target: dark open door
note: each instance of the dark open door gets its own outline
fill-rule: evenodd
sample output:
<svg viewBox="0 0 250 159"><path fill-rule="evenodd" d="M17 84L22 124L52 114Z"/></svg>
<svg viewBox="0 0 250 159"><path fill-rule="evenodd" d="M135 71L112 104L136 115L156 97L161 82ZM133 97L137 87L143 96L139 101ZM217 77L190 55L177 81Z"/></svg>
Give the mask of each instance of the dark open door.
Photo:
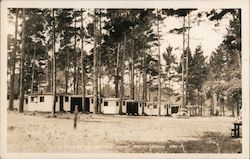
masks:
<svg viewBox="0 0 250 159"><path fill-rule="evenodd" d="M128 111L126 111L128 115L132 115L133 111L132 109L133 107L133 103L131 102L127 102L127 105L126 110Z"/></svg>
<svg viewBox="0 0 250 159"><path fill-rule="evenodd" d="M90 98L85 98L85 108L86 112L90 112Z"/></svg>
<svg viewBox="0 0 250 159"><path fill-rule="evenodd" d="M75 110L76 105L78 105L78 110L79 112L82 111L82 98L78 97L72 97L71 100L71 112L74 112Z"/></svg>
<svg viewBox="0 0 250 159"><path fill-rule="evenodd" d="M59 101L60 105L60 110L59 108L60 112L63 112L64 110L64 96L60 96L60 103Z"/></svg>
<svg viewBox="0 0 250 159"><path fill-rule="evenodd" d="M171 114L176 113L178 112L178 108L180 107L175 106L171 108Z"/></svg>
<svg viewBox="0 0 250 159"><path fill-rule="evenodd" d="M133 102L132 113L132 115L138 115L138 103L137 102Z"/></svg>

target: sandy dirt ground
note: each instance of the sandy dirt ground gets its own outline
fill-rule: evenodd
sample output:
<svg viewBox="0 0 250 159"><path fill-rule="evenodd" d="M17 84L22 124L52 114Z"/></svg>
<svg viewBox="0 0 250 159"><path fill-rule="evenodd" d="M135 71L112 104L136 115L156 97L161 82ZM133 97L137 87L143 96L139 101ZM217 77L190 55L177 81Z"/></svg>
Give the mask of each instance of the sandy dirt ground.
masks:
<svg viewBox="0 0 250 159"><path fill-rule="evenodd" d="M187 119L179 119L171 117L145 116L120 116L84 114L79 114L77 129L73 129L73 115L69 114L55 118L49 118L44 115L36 115L20 114L16 112L8 112L8 125L7 148L8 152L95 152L121 152L121 144L126 149L124 143L132 142L143 143L162 143L170 141L180 142L185 141L195 141L206 132L218 132L230 137L230 128L232 128L232 124L235 119L230 117L191 117ZM126 152L124 149L122 152Z"/></svg>

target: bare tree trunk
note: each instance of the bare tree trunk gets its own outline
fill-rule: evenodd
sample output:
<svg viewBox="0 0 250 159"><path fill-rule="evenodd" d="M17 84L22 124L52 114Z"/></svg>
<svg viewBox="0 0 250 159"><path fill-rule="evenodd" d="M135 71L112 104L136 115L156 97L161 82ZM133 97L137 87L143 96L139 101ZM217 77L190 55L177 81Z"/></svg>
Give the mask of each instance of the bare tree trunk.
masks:
<svg viewBox="0 0 250 159"><path fill-rule="evenodd" d="M81 78L82 77L81 81L82 83L81 82L82 90L82 112L85 113L86 113L85 98L86 87L85 86L85 62L84 64L85 59L84 46L83 28L83 11L81 8L81 66L82 74Z"/></svg>
<svg viewBox="0 0 250 159"><path fill-rule="evenodd" d="M138 73L138 93L137 91L138 95L138 100L142 99L141 98L141 71L139 68Z"/></svg>
<svg viewBox="0 0 250 159"><path fill-rule="evenodd" d="M16 9L16 14L15 29L15 35L14 46L14 50L12 54L12 58L11 67L12 71L11 69L10 90L9 105L9 110L13 110L13 104L15 89L15 72L16 66L15 68L16 61L17 45L17 41L18 25L18 19L19 9Z"/></svg>
<svg viewBox="0 0 250 159"><path fill-rule="evenodd" d="M143 95L142 97L144 102L147 102L147 83L146 68L147 67L146 64L147 66L146 61L146 55L145 44L145 40L142 42L144 42L143 45L143 68L142 72L143 76L142 74L143 78L143 89L142 93ZM142 114L144 114L144 107L142 107Z"/></svg>
<svg viewBox="0 0 250 159"><path fill-rule="evenodd" d="M74 17L74 22L75 20L74 24L74 28L75 30L74 35L75 33L74 40L74 56L73 54L74 60L74 72L73 77L74 75L73 80L73 91L75 95L76 93L76 85L77 79L76 78L77 72L76 74L77 68L76 70L77 65L76 62L77 58L76 60L77 51L76 48L77 42L77 38L76 23L76 14Z"/></svg>
<svg viewBox="0 0 250 159"><path fill-rule="evenodd" d="M115 95L117 99L120 95L119 92L119 70L120 64L119 66L120 62L120 55L119 57L120 51L120 43L118 43L117 50L117 56L116 71L116 75L114 80L115 86Z"/></svg>
<svg viewBox="0 0 250 159"><path fill-rule="evenodd" d="M66 63L65 76L65 91L67 94L68 90L68 81L69 67L69 50L67 47L66 59Z"/></svg>
<svg viewBox="0 0 250 159"><path fill-rule="evenodd" d="M237 114L237 118L240 114L240 109L238 99L236 102Z"/></svg>
<svg viewBox="0 0 250 159"><path fill-rule="evenodd" d="M53 118L55 116L56 106L56 62L55 47L55 16L54 9L52 9L53 23L53 39L52 43L53 47L52 59L53 75L53 99L52 110L52 114Z"/></svg>
<svg viewBox="0 0 250 159"><path fill-rule="evenodd" d="M80 67L78 67L79 63L77 61L77 65L76 70L77 70L76 75L76 93L78 96L79 92L79 78L80 74L79 76L80 72L79 74L80 70Z"/></svg>
<svg viewBox="0 0 250 159"><path fill-rule="evenodd" d="M124 39L123 50L122 55L121 70L121 76L120 91L120 103L119 114L122 114L122 107L124 95L124 80L125 64L125 60L126 44L127 40L126 37L126 33L124 33Z"/></svg>
<svg viewBox="0 0 250 159"><path fill-rule="evenodd" d="M99 53L98 60L98 113L101 113L101 72L102 68L101 59L101 9L99 9L99 46L98 55Z"/></svg>
<svg viewBox="0 0 250 159"><path fill-rule="evenodd" d="M130 97L133 101L135 98L135 93L134 88L135 90L134 79L134 49L135 51L134 46L135 48L134 44L134 40L132 40L132 44L131 57L131 78L130 82L131 80L130 87Z"/></svg>
<svg viewBox="0 0 250 159"><path fill-rule="evenodd" d="M32 75L31 88L31 93L34 93L34 79L35 75L34 77L35 71L35 63L36 49L36 45L34 45L34 52L33 56L32 69Z"/></svg>
<svg viewBox="0 0 250 159"><path fill-rule="evenodd" d="M19 111L20 113L23 112L24 102L24 70L25 72L24 67L25 52L26 40L25 42L26 34L26 19L25 21L26 15L26 9L23 9L22 22L23 20L22 25L22 46L21 57L21 61L20 66L21 64L20 71L20 87L19 104Z"/></svg>
<svg viewBox="0 0 250 159"><path fill-rule="evenodd" d="M152 78L150 74L149 76L149 80L148 87L148 101L151 101L151 96L150 87L152 82Z"/></svg>
<svg viewBox="0 0 250 159"><path fill-rule="evenodd" d="M190 47L189 49L190 34L190 16L188 12L188 37L187 41L188 39L187 44L186 59L186 75L185 77L186 81L185 79L186 83L185 96L185 105L189 104L188 103L188 95L187 97L188 89L188 71L189 67L188 65L189 61L188 57L189 59L189 53Z"/></svg>
<svg viewBox="0 0 250 159"><path fill-rule="evenodd" d="M185 16L183 16L183 50L182 65L182 108L185 108L186 107L185 100L185 78L184 80L185 76L185 69L184 71L185 67L184 65L185 57L185 29L184 31L185 27Z"/></svg>
<svg viewBox="0 0 250 159"><path fill-rule="evenodd" d="M159 31L160 33L159 28L159 20L157 20L157 31L158 39L157 37L158 41L158 102L159 110L159 114L160 116L161 106L161 60L160 45L160 38Z"/></svg>
<svg viewBox="0 0 250 159"><path fill-rule="evenodd" d="M97 42L97 37L96 28L97 30L96 21L96 9L94 9L94 54L93 61L94 59L93 63L94 67L93 65L94 68L93 73L94 80L93 84L94 88L93 87L94 97L93 101L94 107L94 112L92 113L96 114L98 110L97 111L98 102L97 104L98 100L97 102L98 85L98 76L97 72L98 74L97 70L98 72L97 67L98 62L97 59L98 61L97 56L97 50L96 46Z"/></svg>

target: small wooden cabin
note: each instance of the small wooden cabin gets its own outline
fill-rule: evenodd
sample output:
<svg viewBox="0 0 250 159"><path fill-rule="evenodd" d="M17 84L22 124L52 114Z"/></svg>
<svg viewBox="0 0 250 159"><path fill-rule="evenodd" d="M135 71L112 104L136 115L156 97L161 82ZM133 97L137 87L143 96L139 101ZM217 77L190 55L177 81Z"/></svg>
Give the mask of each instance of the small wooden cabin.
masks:
<svg viewBox="0 0 250 159"><path fill-rule="evenodd" d="M104 114L119 114L120 99L118 98L102 98L101 101L102 99L101 106L101 112Z"/></svg>
<svg viewBox="0 0 250 159"><path fill-rule="evenodd" d="M180 106L181 105L175 104L170 104L167 102L161 102L161 107L159 107L159 103L157 102L147 102L146 105L146 109L145 107L144 111L146 115L150 115L155 116L155 115L168 116L174 113L177 113Z"/></svg>
<svg viewBox="0 0 250 159"><path fill-rule="evenodd" d="M132 115L142 115L142 108L144 104L144 102L143 101L135 100L124 100L123 103L122 108L122 112L123 114Z"/></svg>
<svg viewBox="0 0 250 159"><path fill-rule="evenodd" d="M82 95L71 95L70 98L70 111L73 112L74 112L76 104L77 106L78 104L78 111L82 111ZM93 104L93 96L85 96L85 108L86 112L92 112L94 111Z"/></svg>
<svg viewBox="0 0 250 159"><path fill-rule="evenodd" d="M28 111L32 111L47 112L52 112L53 95L52 93L38 93L36 94L32 94L28 95ZM56 112L60 111L60 108L58 104L56 104Z"/></svg>
<svg viewBox="0 0 250 159"><path fill-rule="evenodd" d="M69 93L57 93L56 100L56 107L59 107L59 110L62 111L66 111L66 112L70 111L70 98L71 94Z"/></svg>
<svg viewBox="0 0 250 159"><path fill-rule="evenodd" d="M144 109L144 111L146 115L159 115L159 111L158 104L157 102L147 102L146 105L146 109Z"/></svg>

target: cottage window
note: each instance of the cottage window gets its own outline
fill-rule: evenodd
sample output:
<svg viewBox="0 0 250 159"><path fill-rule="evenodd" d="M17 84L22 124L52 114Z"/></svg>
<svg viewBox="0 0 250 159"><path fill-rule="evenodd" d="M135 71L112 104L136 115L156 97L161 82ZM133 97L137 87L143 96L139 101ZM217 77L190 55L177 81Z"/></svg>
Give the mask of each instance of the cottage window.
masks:
<svg viewBox="0 0 250 159"><path fill-rule="evenodd" d="M56 102L58 102L58 97L56 97Z"/></svg>
<svg viewBox="0 0 250 159"><path fill-rule="evenodd" d="M93 103L93 99L91 99L91 103Z"/></svg>
<svg viewBox="0 0 250 159"><path fill-rule="evenodd" d="M125 105L125 101L123 101L123 105Z"/></svg>
<svg viewBox="0 0 250 159"><path fill-rule="evenodd" d="M34 97L31 97L31 102L34 102Z"/></svg>
<svg viewBox="0 0 250 159"><path fill-rule="evenodd" d="M104 106L108 106L108 102L104 102Z"/></svg>
<svg viewBox="0 0 250 159"><path fill-rule="evenodd" d="M101 100L100 100L102 104L103 102L102 98Z"/></svg>
<svg viewBox="0 0 250 159"><path fill-rule="evenodd" d="M140 106L141 108L141 104L140 102Z"/></svg>
<svg viewBox="0 0 250 159"><path fill-rule="evenodd" d="M164 109L166 109L166 105L164 105Z"/></svg>
<svg viewBox="0 0 250 159"><path fill-rule="evenodd" d="M40 102L44 102L44 97L42 95L40 98Z"/></svg>
<svg viewBox="0 0 250 159"><path fill-rule="evenodd" d="M25 102L27 105L28 103L28 99L26 97Z"/></svg>
<svg viewBox="0 0 250 159"><path fill-rule="evenodd" d="M119 106L119 102L116 102L116 106Z"/></svg>
<svg viewBox="0 0 250 159"><path fill-rule="evenodd" d="M156 109L157 109L157 105L154 105L153 108Z"/></svg>
<svg viewBox="0 0 250 159"><path fill-rule="evenodd" d="M10 95L7 95L7 99L9 100Z"/></svg>
<svg viewBox="0 0 250 159"><path fill-rule="evenodd" d="M69 102L69 97L67 96L65 96L65 102Z"/></svg>
<svg viewBox="0 0 250 159"><path fill-rule="evenodd" d="M144 107L146 107L146 103L145 102Z"/></svg>

